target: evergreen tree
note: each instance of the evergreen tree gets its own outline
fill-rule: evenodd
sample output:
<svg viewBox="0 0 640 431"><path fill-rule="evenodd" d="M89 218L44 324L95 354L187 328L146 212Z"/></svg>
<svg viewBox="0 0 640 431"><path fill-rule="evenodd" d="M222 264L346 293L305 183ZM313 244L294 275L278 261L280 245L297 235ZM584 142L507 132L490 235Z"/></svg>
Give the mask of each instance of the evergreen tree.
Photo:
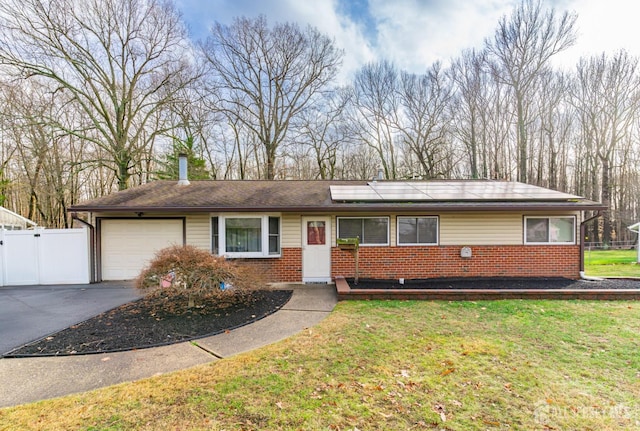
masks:
<svg viewBox="0 0 640 431"><path fill-rule="evenodd" d="M184 141L174 138L171 151L163 156L159 163L159 170L156 178L164 180L177 180L179 177L179 154L186 154L187 158L188 176L188 180L207 180L212 178L207 168L205 160L197 156L194 150L194 140L192 136L188 136Z"/></svg>

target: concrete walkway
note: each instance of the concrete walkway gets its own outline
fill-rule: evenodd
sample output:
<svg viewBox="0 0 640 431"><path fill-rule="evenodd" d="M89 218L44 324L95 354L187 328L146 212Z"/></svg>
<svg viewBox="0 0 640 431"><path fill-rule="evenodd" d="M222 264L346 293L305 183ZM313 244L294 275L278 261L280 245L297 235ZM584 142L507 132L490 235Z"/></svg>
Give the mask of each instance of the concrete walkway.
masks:
<svg viewBox="0 0 640 431"><path fill-rule="evenodd" d="M7 407L81 392L174 371L210 362L264 346L279 341L320 322L332 311L337 302L336 288L331 285L297 285L286 287L294 290L291 300L279 311L261 320L229 332L198 340L196 346L188 342L161 347L132 351L93 355L58 357L0 359L0 407Z"/></svg>

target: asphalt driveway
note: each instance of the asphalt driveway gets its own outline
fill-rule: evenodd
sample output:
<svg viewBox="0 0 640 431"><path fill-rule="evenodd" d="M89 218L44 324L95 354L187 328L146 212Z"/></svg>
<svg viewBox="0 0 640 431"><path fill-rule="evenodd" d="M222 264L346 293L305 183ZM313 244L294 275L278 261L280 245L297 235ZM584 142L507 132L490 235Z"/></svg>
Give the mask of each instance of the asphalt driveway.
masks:
<svg viewBox="0 0 640 431"><path fill-rule="evenodd" d="M132 287L132 283L124 282L110 282L87 285L22 286L10 287L0 287L0 356L29 342L66 328L110 309L139 298L141 294Z"/></svg>

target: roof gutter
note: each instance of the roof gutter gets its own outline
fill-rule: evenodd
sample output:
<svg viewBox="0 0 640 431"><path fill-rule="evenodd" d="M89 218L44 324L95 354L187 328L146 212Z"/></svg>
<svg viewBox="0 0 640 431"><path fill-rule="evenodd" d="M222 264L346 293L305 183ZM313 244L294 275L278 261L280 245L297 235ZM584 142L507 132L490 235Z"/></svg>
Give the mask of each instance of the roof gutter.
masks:
<svg viewBox="0 0 640 431"><path fill-rule="evenodd" d="M607 207L599 204L581 204L577 203L572 205L541 203L529 205L524 205L515 201L513 205L496 204L492 205L483 204L471 205L449 205L445 204L435 205L417 205L413 203L402 205L396 205L334 204L315 206L265 206L261 207L233 206L224 207L218 206L205 206L201 207L185 206L146 206L132 207L113 206L91 207L74 206L69 211L84 212L184 212L191 213L214 212L254 212L258 211L271 212L309 212L320 213L350 211L374 212L393 211L425 211L454 212L462 210L469 211L543 211L554 210L577 211L601 211Z"/></svg>

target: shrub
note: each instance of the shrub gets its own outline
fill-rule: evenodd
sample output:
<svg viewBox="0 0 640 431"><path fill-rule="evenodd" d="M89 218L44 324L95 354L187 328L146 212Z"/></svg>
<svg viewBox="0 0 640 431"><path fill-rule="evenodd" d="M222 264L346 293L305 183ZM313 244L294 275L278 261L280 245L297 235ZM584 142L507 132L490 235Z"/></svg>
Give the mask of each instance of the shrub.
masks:
<svg viewBox="0 0 640 431"><path fill-rule="evenodd" d="M230 295L238 295L248 291L264 288L265 284L257 274L249 268L227 260L223 257L215 256L205 250L188 245L184 246L172 246L158 251L147 267L141 272L136 281L136 287L152 294L157 293L177 299L187 296L189 302L188 306L193 307L198 298L212 297L222 297Z"/></svg>

